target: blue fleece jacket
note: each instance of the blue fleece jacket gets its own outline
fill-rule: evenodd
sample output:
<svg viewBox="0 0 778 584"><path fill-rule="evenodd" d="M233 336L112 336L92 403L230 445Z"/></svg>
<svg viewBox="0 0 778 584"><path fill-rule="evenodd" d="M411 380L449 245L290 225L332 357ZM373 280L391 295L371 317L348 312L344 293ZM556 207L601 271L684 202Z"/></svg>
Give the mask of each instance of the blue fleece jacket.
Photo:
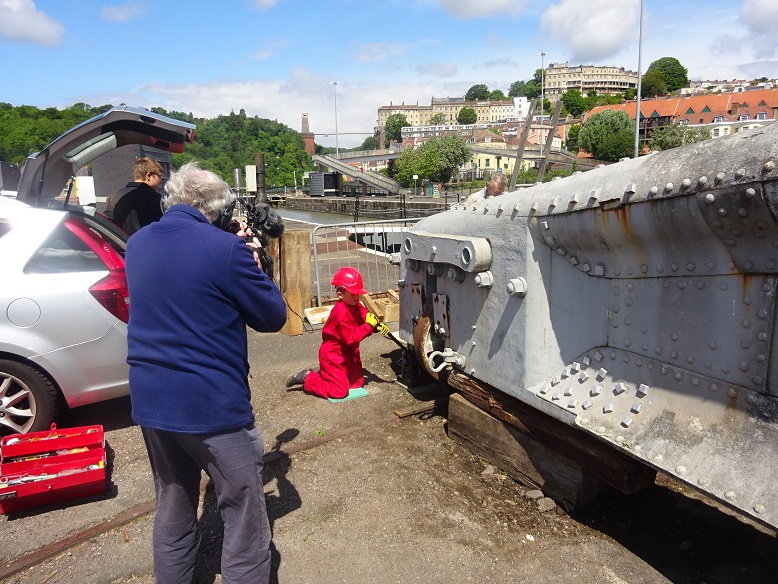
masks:
<svg viewBox="0 0 778 584"><path fill-rule="evenodd" d="M277 332L286 322L285 303L277 287L259 268L250 250L242 239L210 224L203 214L188 205L177 205L170 208L159 221L142 228L129 239L126 252L126 272L130 295L130 316L128 326L128 355L132 418L139 425L161 430L190 433L222 432L248 426L254 421L249 390L246 325L260 332Z"/></svg>

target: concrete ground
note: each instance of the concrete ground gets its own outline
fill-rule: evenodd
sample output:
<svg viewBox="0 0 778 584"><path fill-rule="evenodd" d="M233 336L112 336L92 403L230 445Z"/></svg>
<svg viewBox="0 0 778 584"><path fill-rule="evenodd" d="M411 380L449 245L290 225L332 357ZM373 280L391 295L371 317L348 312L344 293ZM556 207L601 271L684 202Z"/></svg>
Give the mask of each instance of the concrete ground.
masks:
<svg viewBox="0 0 778 584"><path fill-rule="evenodd" d="M674 582L718 584L775 582L776 533L753 525L664 477L650 490L628 497L613 492L592 508L569 515L557 507L539 505L532 493L447 438L444 399L432 413L399 418L393 411L422 403L425 394L416 394L395 382L403 357L398 347L378 335L367 339L361 346L370 396L336 404L284 387L286 378L303 367L315 365L320 332L290 338L279 334L250 334L253 398L258 424L262 428L271 462L267 464L265 491L274 534L274 581L285 583L532 582L627 584ZM153 488L140 430L130 422L128 398L73 410L61 420L60 427L103 424L112 459L111 489L102 497L0 517L0 580L15 583L153 583L151 549ZM202 504L202 541L194 581L205 584L219 582L221 526L210 489L205 488ZM77 534L121 516L130 520L80 540ZM18 562L48 549L50 556L23 570ZM51 547L70 537L72 546ZM293 452L288 457L271 453L282 449Z"/></svg>

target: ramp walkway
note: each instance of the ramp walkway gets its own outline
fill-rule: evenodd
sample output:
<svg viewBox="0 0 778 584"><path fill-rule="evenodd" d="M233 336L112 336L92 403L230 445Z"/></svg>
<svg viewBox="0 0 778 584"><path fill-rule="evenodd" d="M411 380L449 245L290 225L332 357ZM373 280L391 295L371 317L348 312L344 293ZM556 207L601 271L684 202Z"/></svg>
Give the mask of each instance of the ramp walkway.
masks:
<svg viewBox="0 0 778 584"><path fill-rule="evenodd" d="M323 155L314 155L312 158L315 163L322 165L351 178L393 195L398 195L407 191L398 182L376 172L368 171L363 171L353 165L331 156Z"/></svg>

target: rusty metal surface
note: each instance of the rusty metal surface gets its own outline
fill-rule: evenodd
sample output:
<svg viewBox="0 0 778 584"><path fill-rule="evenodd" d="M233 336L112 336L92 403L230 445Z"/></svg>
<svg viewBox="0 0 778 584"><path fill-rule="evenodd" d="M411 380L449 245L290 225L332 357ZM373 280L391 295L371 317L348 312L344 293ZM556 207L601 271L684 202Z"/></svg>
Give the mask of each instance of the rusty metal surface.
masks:
<svg viewBox="0 0 778 584"><path fill-rule="evenodd" d="M401 333L424 357L434 350L464 357L447 364L594 436L648 464L665 471L769 526L778 526L778 467L770 463L778 457L778 350L775 317L778 282L778 124L626 161L468 205L419 221L403 245L400 279ZM442 333L428 327L418 340L418 305L410 292L422 298L445 298L448 325ZM463 270L460 259L465 245L486 241L490 249L478 247L478 257L491 259L486 270ZM651 388L650 394L638 396L640 387Z"/></svg>

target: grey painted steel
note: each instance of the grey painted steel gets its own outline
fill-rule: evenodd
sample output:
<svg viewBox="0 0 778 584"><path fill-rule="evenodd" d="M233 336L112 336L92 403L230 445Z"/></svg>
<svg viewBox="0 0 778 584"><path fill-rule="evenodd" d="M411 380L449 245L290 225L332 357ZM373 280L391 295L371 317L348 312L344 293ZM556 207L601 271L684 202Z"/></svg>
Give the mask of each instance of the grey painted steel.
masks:
<svg viewBox="0 0 778 584"><path fill-rule="evenodd" d="M323 165L343 174L365 183L376 188L391 194L399 194L407 191L397 182L376 172L368 171L361 171L353 165L342 161L334 157L322 155L314 155L312 158L315 163Z"/></svg>
<svg viewBox="0 0 778 584"><path fill-rule="evenodd" d="M776 290L778 286L778 127L768 127L641 157L454 209L425 219L413 227L401 252L401 337L412 344L414 325L425 310L435 319L424 348L430 369L444 366L458 369L695 487L767 525L778 527L778 352L776 341ZM473 246L487 240L492 255L487 271L464 271L456 259L468 241ZM435 255L417 253L416 240L436 246Z"/></svg>

